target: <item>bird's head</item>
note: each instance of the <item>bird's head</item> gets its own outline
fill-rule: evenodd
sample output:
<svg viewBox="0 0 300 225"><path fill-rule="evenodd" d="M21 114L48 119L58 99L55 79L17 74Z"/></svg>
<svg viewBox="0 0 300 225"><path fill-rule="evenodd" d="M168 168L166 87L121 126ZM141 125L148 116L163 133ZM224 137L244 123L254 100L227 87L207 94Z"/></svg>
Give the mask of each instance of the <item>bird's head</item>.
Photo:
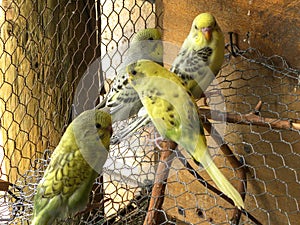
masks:
<svg viewBox="0 0 300 225"><path fill-rule="evenodd" d="M94 129L95 127L102 143L106 148L107 149L109 149L110 137L111 137L113 132L112 125L111 115L107 112L104 110L95 110L94 121Z"/></svg>
<svg viewBox="0 0 300 225"><path fill-rule="evenodd" d="M161 34L159 30L155 28L149 28L141 30L133 37L132 43L129 50L130 56L135 59L146 59L157 62L157 63L162 64L163 60L163 45L161 39Z"/></svg>
<svg viewBox="0 0 300 225"><path fill-rule="evenodd" d="M142 73L142 66L141 62L143 62L147 64L148 60L140 60L127 66L127 72L129 76L129 82L134 85L136 85L135 84L137 80L142 78L146 76L144 75L146 74ZM139 84L141 81L143 80L139 80Z"/></svg>
<svg viewBox="0 0 300 225"><path fill-rule="evenodd" d="M158 29L154 28L146 28L148 29L144 29L138 32L137 33L134 37L132 41L132 43L138 42L139 41L156 40L161 40L161 34Z"/></svg>
<svg viewBox="0 0 300 225"><path fill-rule="evenodd" d="M111 115L103 109L104 110L95 110L87 110L83 112L73 120L69 127L68 127L66 132L73 133L73 135L69 135L75 139L73 140L79 148L83 148L89 144L93 144L96 149L104 146L106 150L109 150L110 138L112 134L112 124Z"/></svg>
<svg viewBox="0 0 300 225"><path fill-rule="evenodd" d="M145 91L145 87L148 86L148 87L153 85L156 86L159 79L158 79L161 75L159 72L159 70L164 67L152 61L148 60L145 60L141 59L143 60L138 60L138 61L127 66L127 71L129 78L129 82L136 91L138 92L140 91L142 95L143 95Z"/></svg>
<svg viewBox="0 0 300 225"><path fill-rule="evenodd" d="M201 13L194 19L191 30L190 34L198 39L203 41L210 42L212 38L213 31L217 30L218 28L217 22L216 21L213 15L209 13Z"/></svg>

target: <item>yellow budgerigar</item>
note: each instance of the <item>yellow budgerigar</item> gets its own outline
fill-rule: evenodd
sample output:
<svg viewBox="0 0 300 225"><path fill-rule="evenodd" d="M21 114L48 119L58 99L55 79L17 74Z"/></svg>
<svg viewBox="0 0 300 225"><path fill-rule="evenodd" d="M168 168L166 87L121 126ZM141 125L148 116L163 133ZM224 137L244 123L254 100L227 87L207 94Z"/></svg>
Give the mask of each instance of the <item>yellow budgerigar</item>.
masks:
<svg viewBox="0 0 300 225"><path fill-rule="evenodd" d="M193 21L190 32L184 42L178 55L174 61L170 70L178 75L184 82L195 98L200 98L202 94L208 87L219 71L223 63L225 46L223 33L218 25L216 20L212 14L208 13L200 13Z"/></svg>
<svg viewBox="0 0 300 225"><path fill-rule="evenodd" d="M82 210L86 207L93 183L98 175L101 172L108 155L110 140L112 134L111 117L108 113L101 110L87 110L74 119L67 128L51 157L51 160L42 178L37 187L37 191L34 200L34 205L32 225L50 225L54 223L57 218L64 219Z"/></svg>
<svg viewBox="0 0 300 225"><path fill-rule="evenodd" d="M139 59L146 59L160 63L164 62L163 61L163 46L161 40L161 34L157 29L153 28L148 28L140 31L135 35L129 48L124 60L117 73L117 75L113 82L112 86L109 92L105 101L100 104L100 108L105 106L111 109L110 110L113 122L122 120L127 119L134 115L136 115L142 106L142 105L136 92L131 86L128 82L128 76L126 72L126 67L127 65L136 61Z"/></svg>
<svg viewBox="0 0 300 225"><path fill-rule="evenodd" d="M239 193L226 178L214 163L209 153L202 125L198 115L198 108L190 91L186 88L185 83L175 74L156 63L148 60L140 60L126 67L129 75L129 81L138 94L151 119L158 131L163 137L171 140L182 146L193 158L193 159L201 164L221 191L226 195L231 198L236 206L240 208L244 208L244 203Z"/></svg>

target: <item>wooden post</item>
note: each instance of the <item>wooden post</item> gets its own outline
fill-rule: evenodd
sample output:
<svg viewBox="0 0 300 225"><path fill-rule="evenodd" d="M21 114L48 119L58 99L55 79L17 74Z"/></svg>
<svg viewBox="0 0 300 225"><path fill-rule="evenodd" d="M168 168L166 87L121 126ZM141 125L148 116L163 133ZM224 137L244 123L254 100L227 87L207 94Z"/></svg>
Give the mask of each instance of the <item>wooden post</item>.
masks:
<svg viewBox="0 0 300 225"><path fill-rule="evenodd" d="M32 158L39 157L46 148L53 149L57 145L67 121L77 83L89 64L99 55L97 49L94 29L95 25L95 19L93 6L95 1L59 1L55 0L41 1L3 0L0 16L1 37L0 42L0 108L1 130L3 138L3 146L5 158L5 165L9 180L12 183L31 166Z"/></svg>

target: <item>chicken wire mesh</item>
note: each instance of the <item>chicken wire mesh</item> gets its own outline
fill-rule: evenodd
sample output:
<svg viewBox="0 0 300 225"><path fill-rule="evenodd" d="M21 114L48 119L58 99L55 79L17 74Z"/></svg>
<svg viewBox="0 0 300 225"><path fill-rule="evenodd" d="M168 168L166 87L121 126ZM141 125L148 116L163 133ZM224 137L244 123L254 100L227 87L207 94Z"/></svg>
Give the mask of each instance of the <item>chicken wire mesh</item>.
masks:
<svg viewBox="0 0 300 225"><path fill-rule="evenodd" d="M123 59L122 58L134 33L139 29L156 26L156 15L154 5L146 1L91 1L86 4L65 2L57 7L45 4L35 5L35 2L26 3L21 1L3 1L1 9L1 85L1 127L2 131L1 154L0 222L4 224L27 224L31 221L34 194L38 183L51 158L51 154L72 115L72 103L80 102L82 108L76 108L76 114L95 105L95 100L99 93L101 79L106 79L109 85ZM237 58L228 53L221 71L206 93L206 97L198 102L205 121L210 121L222 135L224 142L232 151L247 171L247 183L245 204L247 212L264 224L296 224L299 208L299 197L299 131L297 123L299 116L299 71L289 67L282 56L265 57L256 49L251 48L241 51L234 46ZM116 145L111 146L110 156L105 166L103 175L95 181L88 209L65 221L59 221L63 224L143 224L147 213L155 181L164 184L164 193L161 197L164 201L161 209L156 209L159 213L160 224L228 224L233 217L234 207L224 200L205 184L200 184L201 177L210 182L205 173L192 162L184 151L174 151L166 162L161 161L161 150L157 143L158 134L150 123L136 132L129 138ZM220 145L206 132L210 150L218 166L234 185L238 185L242 179L220 150ZM256 224L255 220L247 215L243 215L239 224ZM129 120L120 122L114 125L114 133L129 124ZM81 85L86 74L94 74L90 84ZM160 162L166 166L165 170L158 170ZM33 35L48 37L42 41ZM4 180L10 180L10 185L6 188ZM157 170L163 175L161 180L154 180L160 175ZM90 46L96 47L99 51L93 50ZM67 54L74 54L69 59ZM82 34L83 31L91 35ZM81 27L77 33L77 27ZM34 26L29 24L35 22Z"/></svg>

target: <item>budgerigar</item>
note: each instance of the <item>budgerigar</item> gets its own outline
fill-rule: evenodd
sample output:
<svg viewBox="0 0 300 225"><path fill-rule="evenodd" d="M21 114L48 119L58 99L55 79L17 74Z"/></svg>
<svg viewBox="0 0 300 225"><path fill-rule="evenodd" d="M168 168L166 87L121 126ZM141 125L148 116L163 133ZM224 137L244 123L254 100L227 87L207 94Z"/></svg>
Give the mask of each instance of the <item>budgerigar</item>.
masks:
<svg viewBox="0 0 300 225"><path fill-rule="evenodd" d="M200 98L202 94L207 88L219 71L223 63L225 46L223 33L218 25L216 20L212 14L208 13L200 13L193 21L190 32L184 42L178 55L174 61L170 70L179 76L184 82L195 98Z"/></svg>
<svg viewBox="0 0 300 225"><path fill-rule="evenodd" d="M93 183L98 175L102 170L102 168L107 158L112 131L111 122L111 117L108 113L101 110L87 110L74 119L67 128L60 141L53 153L49 164L42 178L37 187L37 191L34 200L34 207L32 225L52 225L57 218L64 219L75 214L77 212L82 210L86 207Z"/></svg>
<svg viewBox="0 0 300 225"><path fill-rule="evenodd" d="M148 59L159 63L163 63L163 48L161 40L161 34L157 29L153 28L147 28L149 29L144 29L138 32L134 37L126 55L125 59L117 73L117 75L113 82L112 87L109 92L105 101L101 104L97 108L105 106L110 108L110 112L112 117L113 122L122 120L127 119L137 114L140 109L142 105L136 92L131 86L128 82L128 76L126 72L126 67L127 65L136 61L139 59Z"/></svg>
<svg viewBox="0 0 300 225"><path fill-rule="evenodd" d="M190 32L184 42L180 50L178 55L175 59L170 70L179 76L184 81L187 88L192 92L193 96L197 99L201 97L203 93L213 80L221 68L224 58L224 52L225 46L223 34L214 16L209 13L200 13L193 21ZM126 129L119 133L119 139L123 139L128 136L136 130L150 121L145 114L144 116L130 124Z"/></svg>
<svg viewBox="0 0 300 225"><path fill-rule="evenodd" d="M240 208L244 208L244 204L240 194L225 177L214 163L209 153L203 128L198 112L198 108L190 91L186 88L185 83L175 74L169 71L156 63L146 60L140 60L126 67L129 75L129 81L138 94L151 119L158 131L163 137L171 140L182 146L195 160L201 164L221 191L226 195L231 198L236 206Z"/></svg>

